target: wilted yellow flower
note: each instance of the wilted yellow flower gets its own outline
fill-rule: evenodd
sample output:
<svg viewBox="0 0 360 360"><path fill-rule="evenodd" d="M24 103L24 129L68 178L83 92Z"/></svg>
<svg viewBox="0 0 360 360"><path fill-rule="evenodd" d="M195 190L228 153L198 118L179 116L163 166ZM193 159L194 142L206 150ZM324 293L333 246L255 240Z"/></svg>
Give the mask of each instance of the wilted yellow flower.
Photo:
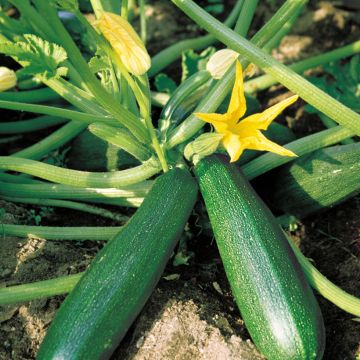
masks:
<svg viewBox="0 0 360 360"><path fill-rule="evenodd" d="M0 67L0 92L8 90L16 86L17 80L16 73L12 70L6 67Z"/></svg>
<svg viewBox="0 0 360 360"><path fill-rule="evenodd" d="M230 162L237 161L245 149L248 149L273 152L280 155L287 156L297 156L293 152L269 140L262 134L260 130L266 130L273 120L287 107L293 103L298 99L297 95L291 97L273 106L261 113L251 115L239 121L246 111L246 102L244 92L244 87L242 70L240 62L236 61L236 77L227 113L223 114L218 114L194 113L198 118L213 125L217 132L224 135L221 141L222 144L230 156Z"/></svg>
<svg viewBox="0 0 360 360"><path fill-rule="evenodd" d="M151 59L143 43L138 35L130 24L120 16L109 12L105 12L97 23L98 28L104 36L109 42L116 53L119 56L127 71L137 76L141 75L147 72L151 65Z"/></svg>
<svg viewBox="0 0 360 360"><path fill-rule="evenodd" d="M206 70L210 72L211 76L215 79L220 79L234 62L235 62L239 55L238 53L230 49L223 49L214 53L209 59L206 66Z"/></svg>

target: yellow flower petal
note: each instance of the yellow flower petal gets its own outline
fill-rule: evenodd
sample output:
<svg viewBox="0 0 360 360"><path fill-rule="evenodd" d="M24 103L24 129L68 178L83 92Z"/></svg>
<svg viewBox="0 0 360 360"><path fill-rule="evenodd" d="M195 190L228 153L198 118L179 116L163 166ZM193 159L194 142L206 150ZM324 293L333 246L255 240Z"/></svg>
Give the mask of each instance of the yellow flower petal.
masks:
<svg viewBox="0 0 360 360"><path fill-rule="evenodd" d="M284 156L296 157L297 155L293 152L275 143L268 139L259 131L258 132L256 137L247 138L247 144L246 148L254 150L265 151L267 151L275 153L279 155Z"/></svg>
<svg viewBox="0 0 360 360"><path fill-rule="evenodd" d="M263 130L267 130L268 127L275 118L286 108L292 104L298 99L298 95L294 95L267 109L263 112L259 114L255 114L248 117L244 119L242 119L239 125L244 126L249 126L249 127Z"/></svg>
<svg viewBox="0 0 360 360"><path fill-rule="evenodd" d="M246 102L244 92L244 88L242 68L240 63L237 59L236 64L236 77L232 92L232 93L228 109L228 114L234 115L232 116L236 118L236 121L242 117L246 112Z"/></svg>
<svg viewBox="0 0 360 360"><path fill-rule="evenodd" d="M203 113L194 113L195 116L204 121L213 125L215 129L218 133L222 133L226 131L229 126L228 122L228 118L227 114L223 114L209 113L211 114Z"/></svg>
<svg viewBox="0 0 360 360"><path fill-rule="evenodd" d="M231 133L227 133L222 140L223 145L230 157L230 162L234 162L237 161L242 154L245 148L245 143L243 143L239 136L235 135Z"/></svg>
<svg viewBox="0 0 360 360"><path fill-rule="evenodd" d="M135 31L130 24L120 16L109 12L105 12L101 18L97 23L99 29L104 36L109 42L114 50L117 54L128 71L134 75L139 76L147 72L151 65L151 59L143 43Z"/></svg>

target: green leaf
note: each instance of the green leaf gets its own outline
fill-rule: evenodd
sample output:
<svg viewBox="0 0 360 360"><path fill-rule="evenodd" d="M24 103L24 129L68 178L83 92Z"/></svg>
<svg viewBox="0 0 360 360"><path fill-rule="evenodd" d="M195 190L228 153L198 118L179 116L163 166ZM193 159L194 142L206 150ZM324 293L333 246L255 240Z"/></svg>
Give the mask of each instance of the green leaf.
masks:
<svg viewBox="0 0 360 360"><path fill-rule="evenodd" d="M176 83L167 75L163 73L159 73L155 78L155 82L154 83L157 89L157 91L162 92L163 92L170 94L174 92L177 87Z"/></svg>
<svg viewBox="0 0 360 360"><path fill-rule="evenodd" d="M182 82L192 75L200 70L204 70L209 59L211 55L213 55L216 51L214 47L209 47L198 54L191 49L187 50L182 53Z"/></svg>
<svg viewBox="0 0 360 360"><path fill-rule="evenodd" d="M62 10L74 12L77 12L79 9L79 4L77 0L51 0L54 5L58 8Z"/></svg>
<svg viewBox="0 0 360 360"><path fill-rule="evenodd" d="M325 91L330 95L355 111L360 113L360 56L358 55L352 57L350 61L343 65L339 62L331 63L324 66L325 75L321 77L310 77L309 80L314 84ZM304 108L311 113L319 113L316 109L308 105Z"/></svg>
<svg viewBox="0 0 360 360"><path fill-rule="evenodd" d="M24 34L25 41L0 43L0 53L13 57L25 68L21 70L20 69L21 75L39 75L47 79L54 78L58 78L67 74L67 68L59 66L62 63L67 59L67 55L65 51L61 46L51 43L32 34Z"/></svg>
<svg viewBox="0 0 360 360"><path fill-rule="evenodd" d="M111 90L112 88L111 77L111 73L112 65L110 60L107 54L101 50L99 48L96 52L95 56L91 58L89 62L89 66L92 72L96 74L100 77L102 85L107 89Z"/></svg>

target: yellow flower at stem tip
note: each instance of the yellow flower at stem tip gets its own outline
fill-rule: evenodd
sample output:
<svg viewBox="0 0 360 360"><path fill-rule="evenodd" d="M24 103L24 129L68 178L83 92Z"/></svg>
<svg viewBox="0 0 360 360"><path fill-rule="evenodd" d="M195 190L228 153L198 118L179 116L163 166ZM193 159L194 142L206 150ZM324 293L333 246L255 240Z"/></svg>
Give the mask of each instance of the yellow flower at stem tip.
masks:
<svg viewBox="0 0 360 360"><path fill-rule="evenodd" d="M122 62L129 73L139 76L142 75L148 71L151 65L151 59L142 41L129 22L128 22L120 16L113 13L104 12L100 19L96 24L103 35L109 42L111 46Z"/></svg>
<svg viewBox="0 0 360 360"><path fill-rule="evenodd" d="M224 135L221 142L228 153L230 157L230 162L237 161L245 149L268 151L284 156L297 156L295 153L271 141L264 136L260 130L266 130L273 120L287 107L295 102L299 97L296 95L284 100L260 113L251 115L241 120L240 119L246 112L246 102L244 92L244 88L242 68L240 62L236 60L236 77L228 109L225 114L208 113L194 113L198 118L208 123L212 124L217 132Z"/></svg>

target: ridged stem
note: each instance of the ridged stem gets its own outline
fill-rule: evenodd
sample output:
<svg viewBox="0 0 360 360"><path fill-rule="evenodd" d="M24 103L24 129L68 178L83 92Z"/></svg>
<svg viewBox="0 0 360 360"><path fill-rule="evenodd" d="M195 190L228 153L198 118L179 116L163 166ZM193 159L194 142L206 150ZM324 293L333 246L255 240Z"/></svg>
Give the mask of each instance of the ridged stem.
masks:
<svg viewBox="0 0 360 360"><path fill-rule="evenodd" d="M109 143L119 147L133 156L137 159L142 162L148 160L151 156L151 151L144 145L137 140L130 132L125 129L121 128L115 128L104 124L98 123L94 123L89 126L89 131L98 137L104 140Z"/></svg>
<svg viewBox="0 0 360 360"><path fill-rule="evenodd" d="M35 282L33 283L12 286L0 289L0 304L1 306L25 302L43 298L47 298L53 296L64 294L70 292L75 286L80 279L84 272L82 272L77 274L73 275L62 276L57 278Z"/></svg>
<svg viewBox="0 0 360 360"><path fill-rule="evenodd" d="M22 91L16 91L0 92L0 100L6 100L10 101L23 102L38 103L57 100L60 98L58 94L52 90L48 88L39 88L41 89Z"/></svg>
<svg viewBox="0 0 360 360"><path fill-rule="evenodd" d="M50 181L67 185L83 187L96 187L100 188L128 186L145 180L153 176L159 172L161 168L157 160L152 158L141 165L126 170L110 172L91 172L74 170L62 168L47 164L37 161L13 157L0 156L0 169L5 170L9 170L21 172Z"/></svg>
<svg viewBox="0 0 360 360"><path fill-rule="evenodd" d="M138 198L145 197L150 190L153 184L153 181L147 181L140 183L121 188L88 188L65 185L61 184L41 183L34 183L24 184L11 182L11 183L0 182L0 195L26 198L53 199L58 199L79 200L81 201L99 199L103 199L134 198Z"/></svg>
<svg viewBox="0 0 360 360"><path fill-rule="evenodd" d="M355 134L360 135L360 115L344 105L284 65L280 63L259 48L255 46L250 42L222 24L197 5L191 0L172 0L175 4L198 24L216 37L227 46L237 52L272 76L279 82L298 95L303 99L341 125L345 126L352 130Z"/></svg>
<svg viewBox="0 0 360 360"><path fill-rule="evenodd" d="M110 239L120 231L122 227L62 227L40 226L14 225L6 224L0 224L0 234L9 236L22 237L29 237L50 240L62 240L83 241L87 240L98 241L106 241Z"/></svg>
<svg viewBox="0 0 360 360"><path fill-rule="evenodd" d="M66 124L49 135L36 143L30 146L11 155L10 156L35 160L40 160L44 156L50 153L50 152L59 148L67 143L87 128L87 124L83 124L78 122L73 121Z"/></svg>
<svg viewBox="0 0 360 360"><path fill-rule="evenodd" d="M334 304L341 309L355 316L360 317L360 299L346 292L337 286L320 273L301 252L293 242L289 236L285 233L290 244L304 272L307 279L312 287L316 290L325 298Z"/></svg>
<svg viewBox="0 0 360 360"><path fill-rule="evenodd" d="M125 221L129 218L126 216L114 213L106 209L100 208L96 206L86 204L73 201L53 199L24 198L18 197L12 197L0 196L1 199L8 201L17 203L30 204L40 206L58 207L70 209L84 212L92 214L113 220L120 221Z"/></svg>
<svg viewBox="0 0 360 360"><path fill-rule="evenodd" d="M354 133L350 130L342 126L337 126L337 127L325 130L319 132L299 139L287 144L284 147L292 151L299 156L301 156L314 151L337 143L347 138L354 136ZM265 173L277 167L294 160L294 157L281 156L273 153L267 153L262 155L242 166L242 169L247 178L250 180Z"/></svg>
<svg viewBox="0 0 360 360"><path fill-rule="evenodd" d="M51 116L42 116L31 119L27 120L14 121L6 122L0 122L0 135L16 134L20 133L23 134L40 130L48 128L65 123L67 120L63 118L59 117Z"/></svg>
<svg viewBox="0 0 360 360"><path fill-rule="evenodd" d="M59 117L76 121L80 121L89 124L95 122L105 122L110 125L119 126L118 122L115 118L102 115L95 115L62 108L50 106L17 102L0 100L0 108L11 110L20 111L25 111L40 114L52 116Z"/></svg>

